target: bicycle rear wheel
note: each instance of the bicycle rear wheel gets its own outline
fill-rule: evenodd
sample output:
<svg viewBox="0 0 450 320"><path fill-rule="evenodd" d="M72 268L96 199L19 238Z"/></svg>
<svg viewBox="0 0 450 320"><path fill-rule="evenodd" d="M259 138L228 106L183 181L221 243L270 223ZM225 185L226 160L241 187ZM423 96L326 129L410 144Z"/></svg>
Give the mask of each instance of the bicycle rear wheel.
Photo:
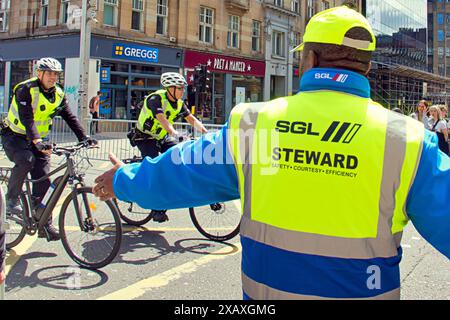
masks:
<svg viewBox="0 0 450 320"><path fill-rule="evenodd" d="M19 216L10 214L6 211L6 219L5 228L6 238L5 242L7 250L11 249L16 246L22 241L26 234L26 231L24 227L23 214ZM2 188L5 195L7 190L9 179L10 172L10 168L0 168L0 185ZM22 212L27 212L28 208L28 203L25 199L24 195L22 193L19 198L22 207L24 211ZM6 202L2 205L6 206Z"/></svg>
<svg viewBox="0 0 450 320"><path fill-rule="evenodd" d="M109 264L116 256L120 248L122 236L122 229L119 215L115 206L112 201L103 202L94 196L91 187L82 187L71 193L65 200L62 207L59 222L59 226L62 243L70 258L82 267L90 269L99 269ZM78 217L76 207L79 211L80 215Z"/></svg>
<svg viewBox="0 0 450 320"><path fill-rule="evenodd" d="M121 219L129 225L136 226L141 226L149 222L152 218L150 214L151 210L142 208L135 203L126 202L122 201L117 201L119 200L115 199L113 201L119 210L119 214Z"/></svg>
<svg viewBox="0 0 450 320"><path fill-rule="evenodd" d="M241 215L240 210L232 201L224 203L217 203L206 206L193 208L189 208L190 216L194 225L201 234L210 240L222 242L234 238L239 232Z"/></svg>

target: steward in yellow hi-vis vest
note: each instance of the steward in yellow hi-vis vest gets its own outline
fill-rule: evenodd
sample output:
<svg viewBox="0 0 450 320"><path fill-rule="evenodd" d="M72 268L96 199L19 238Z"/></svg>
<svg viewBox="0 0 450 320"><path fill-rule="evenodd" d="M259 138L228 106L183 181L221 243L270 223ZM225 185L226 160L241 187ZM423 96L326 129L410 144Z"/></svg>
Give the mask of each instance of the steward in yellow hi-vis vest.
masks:
<svg viewBox="0 0 450 320"><path fill-rule="evenodd" d="M193 207L240 198L242 209L240 232L242 248L242 286L244 299L400 299L400 277L399 266L402 256L401 241L405 225L411 220L421 235L446 257L450 258L450 158L439 150L437 136L425 129L422 123L384 108L370 99L370 86L367 78L376 37L366 19L355 11L346 7L338 7L319 13L311 19L305 31L302 55L300 94L261 103L240 104L233 109L228 123L218 132L206 135L200 140L173 148L157 159L114 169L102 175L94 189L98 197L103 190L123 201L136 202L142 207L184 208ZM225 213L228 220L235 212L231 203ZM177 199L167 196L167 189L160 186L167 186Z"/></svg>
<svg viewBox="0 0 450 320"><path fill-rule="evenodd" d="M7 156L15 165L12 170L8 185L7 200L7 213L20 215L23 209L20 203L19 198L23 183L29 172L34 180L39 179L48 174L50 169L50 156L52 147L51 143L42 141L49 133L53 118L58 115L65 120L80 141L87 139L91 145L96 142L92 139L88 139L77 117L72 113L65 97L63 89L57 84L58 77L63 70L59 61L53 58L42 58L36 64L37 76L20 83L14 87L12 102L7 117L4 121L1 136L3 147ZM33 189L34 205L39 204L51 184L48 179L42 182L34 184ZM39 237L45 237L49 241L56 241L60 239L58 231L54 227L50 219L44 230L39 230Z"/></svg>

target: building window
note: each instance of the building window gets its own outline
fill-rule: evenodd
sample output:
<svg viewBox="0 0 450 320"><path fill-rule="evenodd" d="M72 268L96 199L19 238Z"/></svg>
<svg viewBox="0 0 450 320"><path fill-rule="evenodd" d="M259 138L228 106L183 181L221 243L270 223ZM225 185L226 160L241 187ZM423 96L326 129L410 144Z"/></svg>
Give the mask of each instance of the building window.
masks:
<svg viewBox="0 0 450 320"><path fill-rule="evenodd" d="M437 34L438 36L438 41L444 41L445 39L444 31L442 30L438 30Z"/></svg>
<svg viewBox="0 0 450 320"><path fill-rule="evenodd" d="M274 0L274 5L278 6L279 7L283 7L284 5L283 0Z"/></svg>
<svg viewBox="0 0 450 320"><path fill-rule="evenodd" d="M314 17L314 1L312 0L308 0L307 3L307 18L310 19L313 15Z"/></svg>
<svg viewBox="0 0 450 320"><path fill-rule="evenodd" d="M442 47L438 47L438 55L439 57L443 57L444 55L444 48Z"/></svg>
<svg viewBox="0 0 450 320"><path fill-rule="evenodd" d="M132 7L132 24L131 29L141 31L143 31L143 21L144 7L143 0L133 0Z"/></svg>
<svg viewBox="0 0 450 320"><path fill-rule="evenodd" d="M442 13L438 13L437 16L437 23L440 25L444 24L444 14Z"/></svg>
<svg viewBox="0 0 450 320"><path fill-rule="evenodd" d="M261 36L261 22L257 21L253 21L252 34L252 50L258 52L261 50L260 42Z"/></svg>
<svg viewBox="0 0 450 320"><path fill-rule="evenodd" d="M322 11L326 10L330 8L330 5L328 1L322 1L321 4L321 11Z"/></svg>
<svg viewBox="0 0 450 320"><path fill-rule="evenodd" d="M0 32L4 32L8 31L9 20L10 0L0 0Z"/></svg>
<svg viewBox="0 0 450 320"><path fill-rule="evenodd" d="M212 44L213 42L214 37L213 33L214 27L214 11L211 9L203 7L201 7L200 10L199 37L199 41L201 42L208 43Z"/></svg>
<svg viewBox="0 0 450 320"><path fill-rule="evenodd" d="M299 0L292 0L291 5L291 9L293 12L300 13L300 4Z"/></svg>
<svg viewBox="0 0 450 320"><path fill-rule="evenodd" d="M48 0L41 0L40 20L40 26L47 26L48 18Z"/></svg>
<svg viewBox="0 0 450 320"><path fill-rule="evenodd" d="M284 51L285 43L285 34L281 32L277 31L275 31L273 32L272 41L272 54L276 56L283 57L285 56L285 49Z"/></svg>
<svg viewBox="0 0 450 320"><path fill-rule="evenodd" d="M157 24L156 33L162 35L166 35L167 31L167 25L168 9L168 5L167 0L158 0L157 3Z"/></svg>
<svg viewBox="0 0 450 320"><path fill-rule="evenodd" d="M240 19L238 16L230 15L229 14L228 34L228 42L227 40L228 47L233 48L239 48L239 43L240 23Z"/></svg>
<svg viewBox="0 0 450 320"><path fill-rule="evenodd" d="M104 24L109 26L113 26L113 27L117 26L117 20L118 10L119 0L104 0Z"/></svg>
<svg viewBox="0 0 450 320"><path fill-rule="evenodd" d="M295 32L294 31L293 36L292 47L295 48L299 45L300 34ZM299 59L300 56L299 51L295 51L293 54L293 58L295 59Z"/></svg>
<svg viewBox="0 0 450 320"><path fill-rule="evenodd" d="M450 47L447 47L445 48L446 54L447 59L449 56L450 58Z"/></svg>
<svg viewBox="0 0 450 320"><path fill-rule="evenodd" d="M61 8L60 21L62 24L66 24L68 20L68 11L70 3L70 1L68 0L61 0Z"/></svg>

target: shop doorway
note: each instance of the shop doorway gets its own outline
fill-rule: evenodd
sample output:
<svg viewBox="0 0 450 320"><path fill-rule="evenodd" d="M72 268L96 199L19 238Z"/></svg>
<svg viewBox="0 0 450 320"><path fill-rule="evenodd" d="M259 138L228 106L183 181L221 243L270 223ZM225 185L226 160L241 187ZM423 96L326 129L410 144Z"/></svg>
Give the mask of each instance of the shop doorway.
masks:
<svg viewBox="0 0 450 320"><path fill-rule="evenodd" d="M270 96L271 100L281 97L285 96L286 95L285 88L285 79L287 78L280 76L271 76L270 87Z"/></svg>

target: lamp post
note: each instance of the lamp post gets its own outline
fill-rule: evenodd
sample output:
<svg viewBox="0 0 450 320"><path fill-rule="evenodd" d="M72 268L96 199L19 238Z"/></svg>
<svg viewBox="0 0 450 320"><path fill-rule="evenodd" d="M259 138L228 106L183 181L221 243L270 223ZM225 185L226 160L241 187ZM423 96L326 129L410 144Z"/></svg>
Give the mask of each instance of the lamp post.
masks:
<svg viewBox="0 0 450 320"><path fill-rule="evenodd" d="M79 85L78 113L83 126L86 131L88 131L88 123L89 119L88 114L88 93L89 71L90 52L91 34L91 30L90 21L92 20L96 22L96 12L91 4L91 0L82 0L82 11L80 33L80 54Z"/></svg>

